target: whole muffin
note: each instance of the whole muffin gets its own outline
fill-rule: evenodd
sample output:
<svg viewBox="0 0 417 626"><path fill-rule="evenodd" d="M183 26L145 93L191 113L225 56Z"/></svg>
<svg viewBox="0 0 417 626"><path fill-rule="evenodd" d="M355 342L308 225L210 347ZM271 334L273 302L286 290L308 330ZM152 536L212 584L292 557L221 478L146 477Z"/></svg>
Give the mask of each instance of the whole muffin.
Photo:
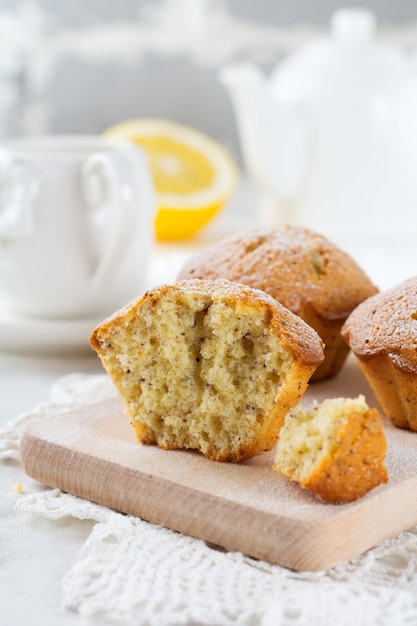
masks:
<svg viewBox="0 0 417 626"><path fill-rule="evenodd" d="M417 431L417 276L409 279L394 287L376 295L360 305L349 317L342 330L342 334L356 356L359 364L386 416L395 426Z"/></svg>
<svg viewBox="0 0 417 626"><path fill-rule="evenodd" d="M299 226L285 226L276 230L250 230L224 240L187 261L179 274L179 280L192 278L211 279L223 278L263 290L314 328L325 343L325 360L310 380L317 381L335 376L341 369L350 349L340 336L340 330L350 313L363 301L378 291L366 275L349 255L321 235Z"/></svg>
<svg viewBox="0 0 417 626"><path fill-rule="evenodd" d="M187 448L198 450L211 459L221 461L237 461L260 454L274 446L286 414L301 398L315 369L323 360L322 342L314 330L264 292L223 280L211 281L191 280L155 288L105 321L92 332L91 343L120 393L139 441L146 444L156 444L164 449Z"/></svg>

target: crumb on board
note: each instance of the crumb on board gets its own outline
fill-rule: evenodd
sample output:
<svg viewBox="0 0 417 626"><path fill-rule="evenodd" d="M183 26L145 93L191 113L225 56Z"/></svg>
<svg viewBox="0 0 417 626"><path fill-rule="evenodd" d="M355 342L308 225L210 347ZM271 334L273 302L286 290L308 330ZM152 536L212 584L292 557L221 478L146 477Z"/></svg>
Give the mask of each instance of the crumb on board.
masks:
<svg viewBox="0 0 417 626"><path fill-rule="evenodd" d="M24 493L24 489L22 483L15 483L15 484L13 488L14 493L18 494L20 495Z"/></svg>

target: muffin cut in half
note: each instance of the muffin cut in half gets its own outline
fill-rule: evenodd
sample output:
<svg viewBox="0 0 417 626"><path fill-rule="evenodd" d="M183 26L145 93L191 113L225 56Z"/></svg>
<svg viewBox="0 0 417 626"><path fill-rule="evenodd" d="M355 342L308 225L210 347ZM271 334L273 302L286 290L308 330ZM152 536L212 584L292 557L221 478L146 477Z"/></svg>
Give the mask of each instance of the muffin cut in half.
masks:
<svg viewBox="0 0 417 626"><path fill-rule="evenodd" d="M364 395L354 399L344 398L327 399L310 410L300 407L288 414L280 433L273 467L282 474L296 482L313 493L323 501L334 504L351 502L363 496L377 485L387 482L388 476L384 460L386 452L386 441L381 418L377 410L367 406Z"/></svg>
<svg viewBox="0 0 417 626"><path fill-rule="evenodd" d="M208 248L186 262L178 275L180 279L198 278L211 280L221 278L262 289L314 328L325 344L325 361L317 369L312 378L312 382L335 376L344 364L349 348L340 335L341 326L355 307L370 296L376 293L377 289L352 258L323 236L303 227L287 225L275 230L249 230L228 238Z"/></svg>
<svg viewBox="0 0 417 626"><path fill-rule="evenodd" d="M140 442L157 445L164 449L187 448L198 450L211 459L221 461L239 461L273 448L285 416L300 400L314 371L324 358L321 340L314 330L263 292L223 280L213 281L191 280L155 288L102 323L92 332L91 343L118 390Z"/></svg>
<svg viewBox="0 0 417 626"><path fill-rule="evenodd" d="M373 296L359 306L349 317L342 330L342 334L354 353L367 380L386 417L397 427L417 431L417 276L409 279L392 288Z"/></svg>

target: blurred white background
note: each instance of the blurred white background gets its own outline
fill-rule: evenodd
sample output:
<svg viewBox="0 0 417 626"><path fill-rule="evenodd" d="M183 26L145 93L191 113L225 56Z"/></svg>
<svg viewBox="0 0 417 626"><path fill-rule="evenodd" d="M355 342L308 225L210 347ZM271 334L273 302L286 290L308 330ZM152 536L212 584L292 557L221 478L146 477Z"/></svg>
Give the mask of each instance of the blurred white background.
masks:
<svg viewBox="0 0 417 626"><path fill-rule="evenodd" d="M347 3L319 0L170 0L0 0L0 138L23 134L58 133L97 133L123 119L147 116L168 118L194 126L220 140L240 163L241 157L235 121L229 97L217 77L219 68L232 61L253 60L268 70L284 55L327 29L331 13ZM360 3L376 13L380 36L393 40L411 50L417 49L417 8L415 0L379 1Z"/></svg>

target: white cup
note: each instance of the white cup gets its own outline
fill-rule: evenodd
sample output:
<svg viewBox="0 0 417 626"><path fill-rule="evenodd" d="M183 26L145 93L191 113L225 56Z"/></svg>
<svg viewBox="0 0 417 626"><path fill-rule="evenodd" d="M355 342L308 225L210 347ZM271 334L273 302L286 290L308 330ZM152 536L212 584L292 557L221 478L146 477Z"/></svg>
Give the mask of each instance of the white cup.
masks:
<svg viewBox="0 0 417 626"><path fill-rule="evenodd" d="M143 151L131 142L98 136L58 136L52 136L11 140L0 143L0 309L10 314L34 318L67 319L93 319L108 314L139 294L145 283L153 239L153 224L155 212L155 196L146 157Z"/></svg>

